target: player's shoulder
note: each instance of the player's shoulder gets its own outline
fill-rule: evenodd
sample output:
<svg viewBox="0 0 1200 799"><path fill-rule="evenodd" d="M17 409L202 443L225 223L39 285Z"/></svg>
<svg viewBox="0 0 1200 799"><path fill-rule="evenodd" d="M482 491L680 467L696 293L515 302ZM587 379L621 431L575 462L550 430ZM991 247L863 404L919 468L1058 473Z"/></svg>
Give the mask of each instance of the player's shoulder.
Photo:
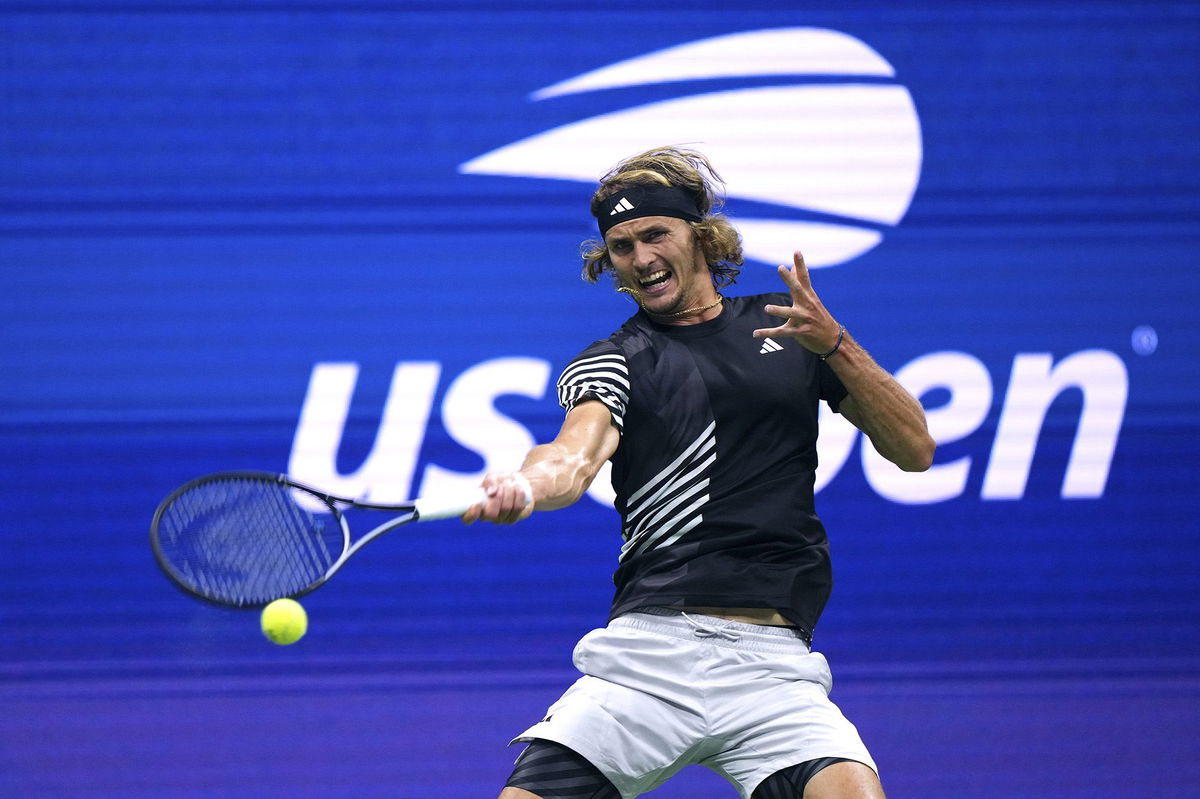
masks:
<svg viewBox="0 0 1200 799"><path fill-rule="evenodd" d="M578 354L574 360L604 356L619 356L623 357L631 350L636 351L642 348L652 331L649 328L640 314L636 314L624 322L618 329L605 338L593 341Z"/></svg>
<svg viewBox="0 0 1200 799"><path fill-rule="evenodd" d="M592 359L598 357L621 356L621 349L619 344L615 341L613 335L608 338L602 339L591 342L572 359L571 363Z"/></svg>
<svg viewBox="0 0 1200 799"><path fill-rule="evenodd" d="M593 341L568 362L560 376L560 383L568 383L593 380L606 375L625 375L627 371L625 355L614 335L607 338Z"/></svg>

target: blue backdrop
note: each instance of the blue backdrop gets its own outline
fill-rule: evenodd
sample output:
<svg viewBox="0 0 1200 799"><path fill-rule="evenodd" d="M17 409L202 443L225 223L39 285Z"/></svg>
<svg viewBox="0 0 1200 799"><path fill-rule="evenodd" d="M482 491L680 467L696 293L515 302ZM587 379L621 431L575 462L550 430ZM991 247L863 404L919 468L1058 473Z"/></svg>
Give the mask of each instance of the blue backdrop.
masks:
<svg viewBox="0 0 1200 799"><path fill-rule="evenodd" d="M216 610L183 597L155 570L146 538L153 507L174 485L211 470L259 467L384 500L473 482L558 429L553 382L565 362L633 311L610 287L579 281L578 243L594 233L585 208L596 178L616 159L664 142L691 144L714 157L751 255L737 291L775 290L774 265L804 249L825 305L925 403L940 448L931 472L907 478L886 467L835 419L824 437L818 506L831 535L837 586L815 640L834 665L834 698L861 729L892 797L1062 797L1200 795L1200 601L1197 481L1200 198L1200 4L1018 2L981 7L912 2L853 2L835 11L797 3L463 2L8 3L0 13L0 432L5 452L0 470L0 795L120 797L490 796L497 792L517 751L504 746L574 679L568 655L576 639L605 619L620 536L602 487L573 507L507 529L440 522L376 542L306 603L312 629L297 646L278 648L260 638L256 614ZM734 796L717 776L692 768L655 797Z"/></svg>

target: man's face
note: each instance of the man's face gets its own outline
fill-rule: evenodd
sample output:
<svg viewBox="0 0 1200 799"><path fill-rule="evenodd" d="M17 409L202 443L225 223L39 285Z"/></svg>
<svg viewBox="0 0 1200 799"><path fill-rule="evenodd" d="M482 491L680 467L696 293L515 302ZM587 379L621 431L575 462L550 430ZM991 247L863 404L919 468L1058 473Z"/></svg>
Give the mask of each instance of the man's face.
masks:
<svg viewBox="0 0 1200 799"><path fill-rule="evenodd" d="M610 258L621 285L635 290L640 303L651 314L667 315L713 302L718 298L708 268L690 225L684 220L672 217L655 216L635 219L618 224L609 230L605 238Z"/></svg>

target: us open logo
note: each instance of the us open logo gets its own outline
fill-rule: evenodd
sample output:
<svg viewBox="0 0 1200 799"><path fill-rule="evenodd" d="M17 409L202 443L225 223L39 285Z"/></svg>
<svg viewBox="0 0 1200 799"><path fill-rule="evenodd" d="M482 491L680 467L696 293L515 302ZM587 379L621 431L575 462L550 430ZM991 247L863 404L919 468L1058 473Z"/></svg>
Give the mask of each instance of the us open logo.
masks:
<svg viewBox="0 0 1200 799"><path fill-rule="evenodd" d="M840 264L871 250L906 213L918 182L922 156L919 124L912 100L885 59L857 39L835 31L805 27L747 32L693 42L607 66L534 92L531 101L604 89L710 79L761 79L762 86L696 93L581 120L499 148L460 165L462 173L581 181L591 185L619 159L661 144L692 144L707 154L723 175L747 257L767 263L788 263L792 250L801 248L810 267ZM896 379L915 396L945 389L951 399L926 413L929 429L939 445L961 440L984 428L991 412L999 413L990 455L969 454L937 463L924 473L902 472L867 445L857 446L861 434L852 424L823 406L815 492L829 484L859 449L863 474L876 494L895 503L924 504L954 500L967 492L971 475L982 470L980 500L1018 500L1024 496L1047 412L1063 391L1080 390L1084 397L1061 487L1062 498L1102 498L1125 414L1129 383L1126 365L1114 352L1088 349L1056 359L1046 352L1016 353L1007 380L994 378L983 361L963 351L940 351L921 355L895 371ZM359 371L358 363L318 363L314 368L293 445L288 473L337 495L365 497L378 502L475 490L486 472L510 470L535 443L532 432L496 409L497 397L516 394L540 401L552 387L550 362L533 356L486 360L451 378L438 414L450 437L482 458L483 470L469 474L429 463L420 471L419 454L443 379L440 362L398 362L373 450L354 474L340 474L336 458ZM588 495L611 507L614 493L604 474L591 484Z"/></svg>
<svg viewBox="0 0 1200 799"><path fill-rule="evenodd" d="M922 152L919 120L909 91L894 82L895 70L881 55L859 40L838 31L799 27L744 32L691 42L606 66L539 90L529 97L533 101L603 89L722 78L796 78L795 83L692 94L584 119L505 146L459 165L462 173L560 179L593 183L620 159L657 145L692 144L707 155L726 180L730 206L743 199L766 211L748 217L738 212L734 221L743 236L745 256L766 263L788 263L794 249L802 248L810 268L844 263L874 248L907 211L919 180Z"/></svg>

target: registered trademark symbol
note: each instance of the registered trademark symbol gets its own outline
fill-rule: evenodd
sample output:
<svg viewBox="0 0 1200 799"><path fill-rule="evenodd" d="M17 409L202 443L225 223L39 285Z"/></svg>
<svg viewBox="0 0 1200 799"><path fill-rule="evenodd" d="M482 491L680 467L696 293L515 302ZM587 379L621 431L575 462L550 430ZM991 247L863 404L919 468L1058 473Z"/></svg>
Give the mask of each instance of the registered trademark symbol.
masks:
<svg viewBox="0 0 1200 799"><path fill-rule="evenodd" d="M1133 350L1138 354L1144 356L1148 356L1152 354L1156 351L1158 344L1158 335L1154 328L1148 325L1140 325L1133 330L1131 337L1131 342Z"/></svg>

